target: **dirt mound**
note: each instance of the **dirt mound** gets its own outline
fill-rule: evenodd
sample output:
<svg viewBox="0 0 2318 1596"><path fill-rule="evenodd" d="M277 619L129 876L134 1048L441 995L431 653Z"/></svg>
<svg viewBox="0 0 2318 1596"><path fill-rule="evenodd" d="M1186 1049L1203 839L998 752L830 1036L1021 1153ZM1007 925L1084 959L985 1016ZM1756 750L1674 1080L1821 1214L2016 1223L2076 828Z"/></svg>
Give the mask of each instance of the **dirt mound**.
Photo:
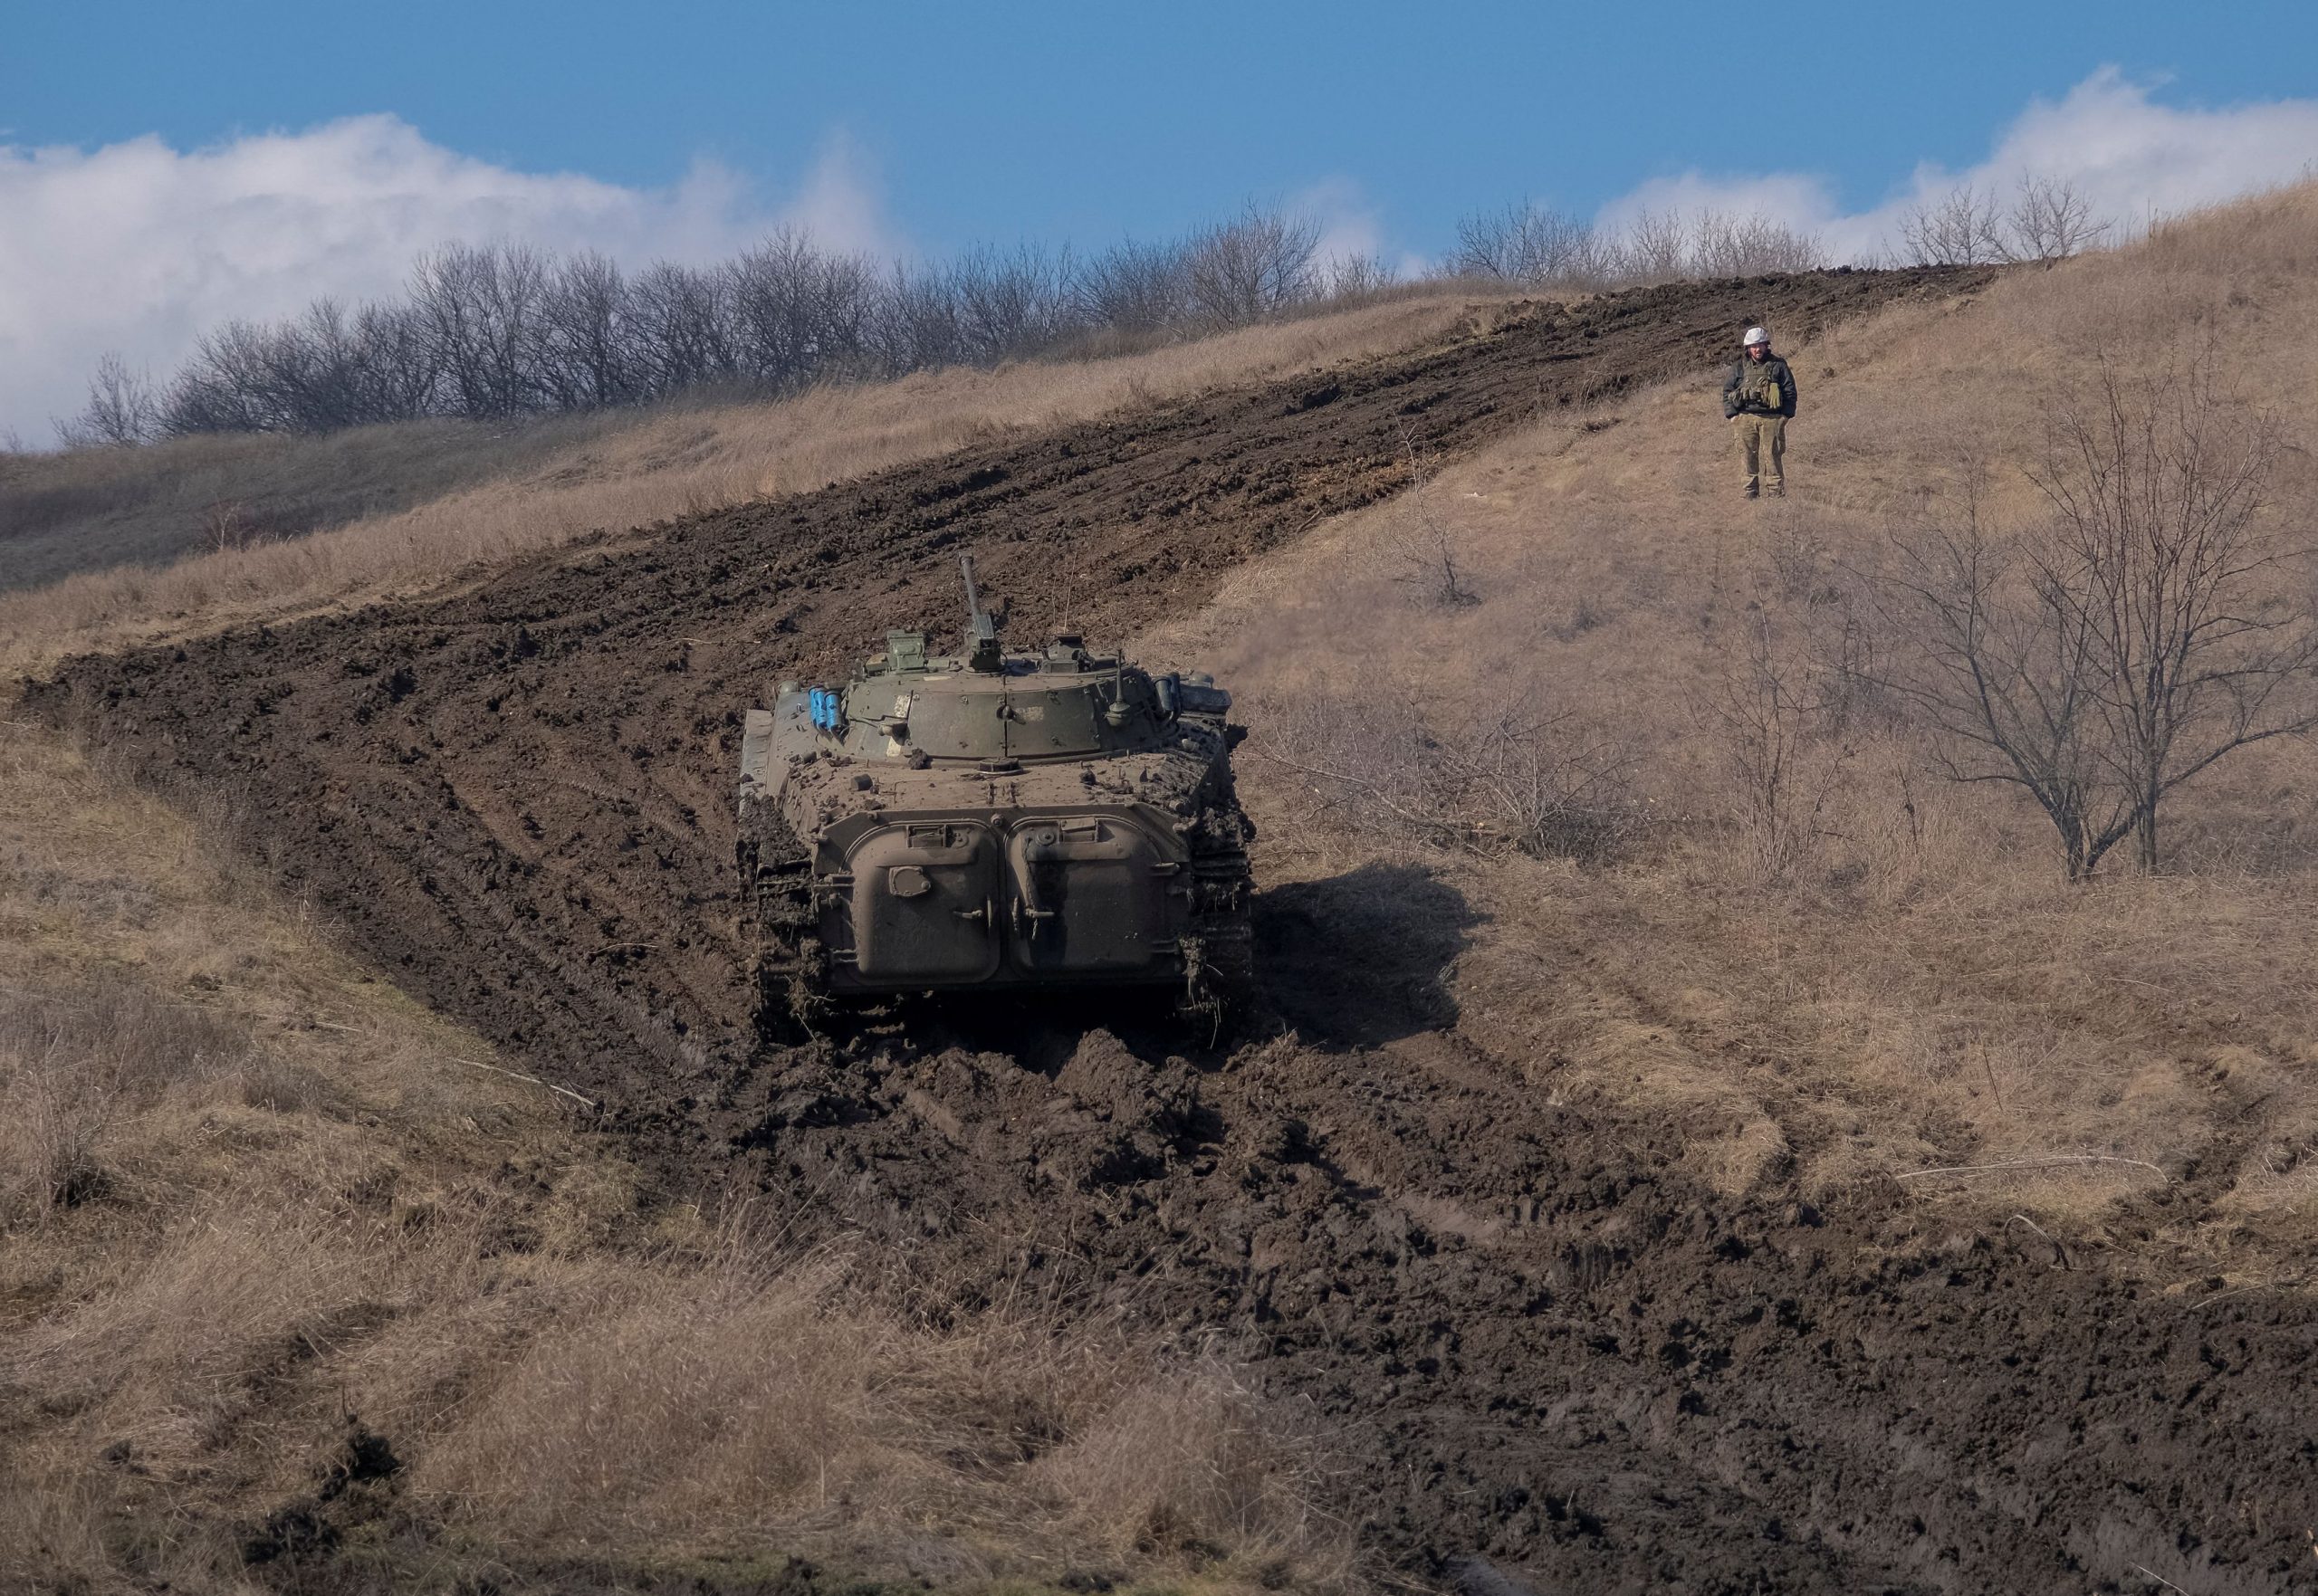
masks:
<svg viewBox="0 0 2318 1596"><path fill-rule="evenodd" d="M1112 1032L1021 1016L983 1020L1024 1044L1005 1054L934 1025L830 1064L848 1084L843 1121L740 1131L767 1185L822 1193L852 1219L915 1247L963 1242L980 1251L993 1292L1069 1284L1188 1331L1220 1326L1335 1425L1349 1505L1372 1541L1424 1576L1471 1584L1479 1568L1546 1590L1729 1591L2105 1591L2139 1563L2199 1591L2294 1590L2318 1490L2309 1381L2318 1356L2306 1305L2274 1299L2152 1300L2130 1283L2061 1269L2031 1235L1917 1234L1904 1208L1735 1209L1663 1175L1651 1148L1623 1149L1430 1034L1337 1053L1284 1040L1196 1068L1164 1027ZM1070 1050L1053 1079L1034 1064Z"/></svg>
<svg viewBox="0 0 2318 1596"><path fill-rule="evenodd" d="M155 772L236 798L251 837L408 989L610 1103L672 1182L757 1181L936 1258L947 1279L1121 1299L1157 1322L1224 1333L1341 1429L1348 1508L1403 1566L1469 1587L1707 1591L2107 1590L2141 1564L2200 1592L2286 1591L2302 1573L2318 1507L2310 1313L2298 1302L2246 1295L2197 1307L2018 1255L2005 1235L1927 1238L1868 1200L1838 1216L1729 1207L1667 1176L1665 1154L1546 1106L1444 1025L1454 1005L1437 980L1470 914L1434 903L1439 948L1331 941L1375 893L1455 894L1379 867L1270 896L1258 917L1278 1010L1304 1034L1220 1057L1117 1007L996 1006L914 1015L851 1046L751 1057L733 924L730 781L741 715L786 674L831 668L894 624L955 627L950 553L970 545L1022 636L1061 619L1113 636L1206 597L1231 567L1406 483L1405 453L1469 449L1547 410L1705 365L1750 320L1791 330L1911 295L1968 291L1985 273L1845 273L1664 289L1518 311L1436 349L1070 428L789 501L704 517L486 574L454 596L72 664L31 696L52 717L82 716Z"/></svg>

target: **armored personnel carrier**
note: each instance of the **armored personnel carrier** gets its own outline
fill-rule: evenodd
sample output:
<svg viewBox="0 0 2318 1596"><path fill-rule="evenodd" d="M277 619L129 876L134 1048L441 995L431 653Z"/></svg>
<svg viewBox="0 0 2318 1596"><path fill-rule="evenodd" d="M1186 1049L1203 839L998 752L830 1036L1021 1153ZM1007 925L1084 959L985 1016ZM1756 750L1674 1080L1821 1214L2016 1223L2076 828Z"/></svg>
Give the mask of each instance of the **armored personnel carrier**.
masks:
<svg viewBox="0 0 2318 1596"><path fill-rule="evenodd" d="M747 713L741 760L739 866L764 1032L774 1036L809 1025L829 1005L889 995L1011 989L1174 987L1191 1009L1219 1009L1250 977L1250 824L1237 801L1228 752L1241 733L1225 721L1231 699L1202 674L1150 674L1066 632L1036 654L1009 654L978 597L970 555L963 559L970 629L963 655L934 655L924 633L899 631L842 686L782 683L771 708Z"/></svg>

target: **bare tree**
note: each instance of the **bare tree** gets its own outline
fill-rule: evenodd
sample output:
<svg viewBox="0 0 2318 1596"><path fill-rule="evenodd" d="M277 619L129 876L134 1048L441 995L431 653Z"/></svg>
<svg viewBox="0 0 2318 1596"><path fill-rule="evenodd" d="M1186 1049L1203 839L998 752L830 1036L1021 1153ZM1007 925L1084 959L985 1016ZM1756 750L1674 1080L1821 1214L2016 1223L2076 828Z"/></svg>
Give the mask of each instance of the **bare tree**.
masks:
<svg viewBox="0 0 2318 1596"><path fill-rule="evenodd" d="M88 404L78 416L56 425L60 440L69 448L135 445L151 441L161 434L161 407L147 374L131 371L120 353L108 350L101 358L90 383Z"/></svg>
<svg viewBox="0 0 2318 1596"><path fill-rule="evenodd" d="M1701 277L1738 276L1811 271L1825 264L1825 246L1817 234L1800 232L1759 214L1739 216L1711 209L1700 212L1691 225L1687 269L1690 275Z"/></svg>
<svg viewBox="0 0 2318 1596"><path fill-rule="evenodd" d="M1006 253L984 246L972 250L951 264L947 286L957 305L957 320L966 361L987 364L1047 349L1069 331L1076 321L1069 288L1071 264L1067 252L1058 256L1026 244Z"/></svg>
<svg viewBox="0 0 2318 1596"><path fill-rule="evenodd" d="M418 259L403 299L350 311L325 299L282 322L228 321L204 333L158 398L119 370L99 369L89 414L62 425L72 437L105 440L137 425L160 435L214 431L311 431L428 415L491 418L647 401L697 386L739 382L774 395L828 379L860 379L963 362L991 364L1054 349L1093 331L1142 338L1192 335L1279 315L1326 300L1355 301L1391 283L1392 269L1371 256L1322 264L1315 221L1252 205L1232 220L1158 245L1125 243L1082 263L1066 250L978 248L950 263L894 263L821 249L802 231L783 230L734 260L711 268L660 263L630 276L600 254L560 259L521 245L450 244Z"/></svg>
<svg viewBox="0 0 2318 1596"><path fill-rule="evenodd" d="M478 417L506 417L541 406L539 380L550 263L541 253L524 245L477 246L452 244L421 258L414 271L410 298L428 332L453 404L458 414Z"/></svg>
<svg viewBox="0 0 2318 1596"><path fill-rule="evenodd" d="M405 420L433 414L441 371L426 328L415 308L407 303L363 306L357 315L356 338L362 352L360 374L364 414L372 421Z"/></svg>
<svg viewBox="0 0 2318 1596"><path fill-rule="evenodd" d="M1966 184L1954 188L1941 199L1919 203L1901 215L1899 225L1904 252L1911 263L1920 265L1965 265L1992 263L2007 259L2008 252L1995 192L1983 193Z"/></svg>
<svg viewBox="0 0 2318 1596"><path fill-rule="evenodd" d="M1645 209L1636 212L1614 246L1611 255L1611 275L1621 282L1645 284L1672 281L1686 275L1690 260L1689 229L1678 210L1655 211Z"/></svg>
<svg viewBox="0 0 2318 1596"><path fill-rule="evenodd" d="M1600 237L1591 225L1570 215L1525 201L1499 211L1480 213L1466 217L1458 224L1458 244L1449 260L1450 270L1459 274L1494 277L1518 283L1580 288L1599 285L1610 273Z"/></svg>
<svg viewBox="0 0 2318 1596"><path fill-rule="evenodd" d="M959 306L944 273L935 267L915 267L897 262L880 285L874 340L879 351L880 369L890 374L960 363L965 358L966 339L959 320Z"/></svg>
<svg viewBox="0 0 2318 1596"><path fill-rule="evenodd" d="M830 373L848 370L865 360L880 340L876 330L885 294L876 266L867 256L824 252L801 229L783 228L734 262L727 272L736 360L752 382L773 394L792 391ZM881 369L908 369L906 362L898 368L880 351Z"/></svg>
<svg viewBox="0 0 2318 1596"><path fill-rule="evenodd" d="M1317 288L1315 262L1320 232L1317 220L1250 204L1236 219L1207 228L1194 237L1187 253L1186 272L1192 313L1206 327L1220 329L1247 325L1266 319L1313 297Z"/></svg>
<svg viewBox="0 0 2318 1596"><path fill-rule="evenodd" d="M2016 786L2032 798L2059 833L2068 879L2090 879L2110 850L2131 836L2144 870L2160 867L2160 813L2172 794L2238 748L2318 726L2318 630L2300 550L2287 547L2262 512L2264 486L2279 446L2275 423L2220 393L2210 353L2134 379L2104 360L2089 392L2059 409L2036 483L2051 506L2050 520L2023 535L2004 537L1987 527L1976 492L1967 489L1959 518L1898 536L1899 568L1886 581L1920 639L1915 670L1894 682L1935 730L1951 778Z"/></svg>
<svg viewBox="0 0 2318 1596"><path fill-rule="evenodd" d="M723 273L659 261L637 274L631 282L630 312L638 362L650 392L665 396L711 383L731 380L738 372L728 316L729 302Z"/></svg>
<svg viewBox="0 0 2318 1596"><path fill-rule="evenodd" d="M591 409L630 402L642 388L627 283L616 263L599 253L585 252L557 264L551 273L541 311L539 387L551 407L567 410Z"/></svg>
<svg viewBox="0 0 2318 1596"><path fill-rule="evenodd" d="M1151 333L1176 325L1185 318L1192 299L1186 249L1178 244L1139 244L1129 239L1087 261L1075 274L1072 286L1078 312L1085 322L1129 333Z"/></svg>
<svg viewBox="0 0 2318 1596"><path fill-rule="evenodd" d="M1375 254L1356 254L1335 258L1327 263L1324 296L1333 301L1350 303L1373 297L1395 285L1399 274L1391 263Z"/></svg>
<svg viewBox="0 0 2318 1596"><path fill-rule="evenodd" d="M2110 224L2094 220L2091 199L2072 182L2025 176L2020 181L2013 204L2004 216L2002 245L2008 260L2038 262L2048 267L2096 244L2110 232Z"/></svg>

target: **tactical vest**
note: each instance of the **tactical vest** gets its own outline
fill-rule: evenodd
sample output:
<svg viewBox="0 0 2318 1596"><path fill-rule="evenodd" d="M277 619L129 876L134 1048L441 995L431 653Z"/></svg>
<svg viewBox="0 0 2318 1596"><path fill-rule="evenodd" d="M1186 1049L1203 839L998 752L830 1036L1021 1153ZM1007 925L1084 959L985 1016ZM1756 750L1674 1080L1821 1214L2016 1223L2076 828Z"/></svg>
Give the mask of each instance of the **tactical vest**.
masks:
<svg viewBox="0 0 2318 1596"><path fill-rule="evenodd" d="M1784 375L1784 363L1767 358L1758 363L1748 358L1743 360L1737 395L1742 411L1775 414L1782 409L1786 397L1780 379Z"/></svg>

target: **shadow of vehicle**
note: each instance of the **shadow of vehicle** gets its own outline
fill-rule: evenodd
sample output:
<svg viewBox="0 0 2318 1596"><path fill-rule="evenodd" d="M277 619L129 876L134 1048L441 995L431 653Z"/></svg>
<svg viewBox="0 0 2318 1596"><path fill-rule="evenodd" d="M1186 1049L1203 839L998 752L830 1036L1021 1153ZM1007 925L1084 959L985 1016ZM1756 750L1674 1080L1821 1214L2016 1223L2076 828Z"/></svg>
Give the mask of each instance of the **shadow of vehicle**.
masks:
<svg viewBox="0 0 2318 1596"><path fill-rule="evenodd" d="M1362 1048L1454 1024L1459 1011L1446 975L1470 941L1468 932L1486 919L1432 869L1418 865L1371 863L1335 877L1287 884L1260 892L1255 904L1256 967L1260 1002L1285 1024L1317 1046Z"/></svg>

